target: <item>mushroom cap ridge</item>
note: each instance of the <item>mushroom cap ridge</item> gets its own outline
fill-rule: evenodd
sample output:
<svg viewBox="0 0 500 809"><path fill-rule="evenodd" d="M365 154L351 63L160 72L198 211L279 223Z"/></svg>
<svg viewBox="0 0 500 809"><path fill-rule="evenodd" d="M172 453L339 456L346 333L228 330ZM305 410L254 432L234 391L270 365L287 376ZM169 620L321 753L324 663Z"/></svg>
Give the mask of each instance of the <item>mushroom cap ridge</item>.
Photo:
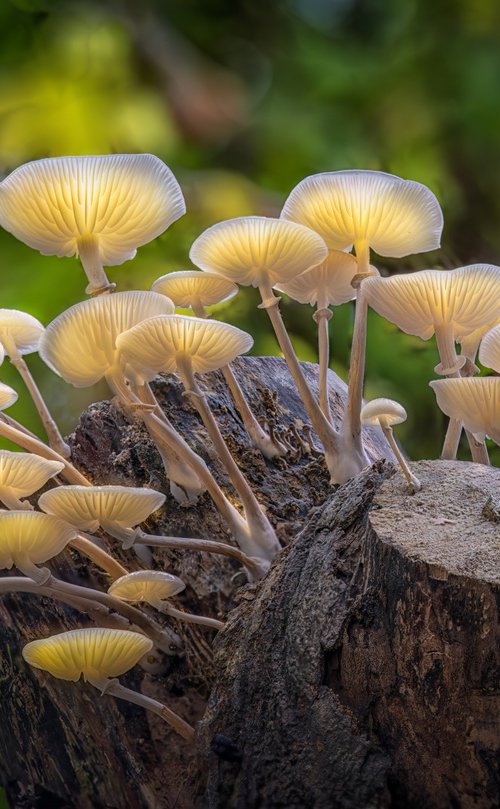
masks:
<svg viewBox="0 0 500 809"><path fill-rule="evenodd" d="M172 300L176 307L188 308L192 306L193 301L198 302L203 306L210 306L225 302L234 297L239 291L237 285L221 276L214 273L202 272L198 270L190 270L169 273L159 278L153 283L151 290L160 294L164 294Z"/></svg>
<svg viewBox="0 0 500 809"><path fill-rule="evenodd" d="M130 573L115 580L108 589L109 593L126 601L137 602L143 601L154 605L160 601L172 597L185 589L185 583L178 577L163 571L149 570L142 570Z"/></svg>
<svg viewBox="0 0 500 809"><path fill-rule="evenodd" d="M77 532L73 527L52 515L45 514L41 512L21 510L23 511L0 511L0 568L10 569L14 565L23 557L28 558L33 564L41 564L59 554L71 540L76 538Z"/></svg>
<svg viewBox="0 0 500 809"><path fill-rule="evenodd" d="M448 379L434 380L429 383L435 392L438 405L443 412L449 417L463 422L465 429L471 432L479 441L483 441L485 437L489 437L496 443L500 445L500 377L462 377Z"/></svg>

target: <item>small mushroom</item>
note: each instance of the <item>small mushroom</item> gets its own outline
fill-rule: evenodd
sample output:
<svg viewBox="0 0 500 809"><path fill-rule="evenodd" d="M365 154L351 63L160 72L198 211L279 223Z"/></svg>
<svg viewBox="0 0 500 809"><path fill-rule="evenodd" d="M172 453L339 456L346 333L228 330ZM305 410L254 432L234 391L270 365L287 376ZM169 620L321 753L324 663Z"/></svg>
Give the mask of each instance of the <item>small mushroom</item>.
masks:
<svg viewBox="0 0 500 809"><path fill-rule="evenodd" d="M470 431L477 441L482 443L487 436L500 446L500 377L467 377L436 380L429 382L436 395L438 406L446 415L463 423L466 430Z"/></svg>
<svg viewBox="0 0 500 809"><path fill-rule="evenodd" d="M60 553L72 539L76 539L77 533L73 527L53 516L34 511L0 511L0 568L9 570L14 566L27 576L39 584L46 584L52 575L47 568L36 567Z"/></svg>
<svg viewBox="0 0 500 809"><path fill-rule="evenodd" d="M90 296L112 291L114 287L109 282L103 267L119 265L135 256L137 248L154 239L185 213L185 204L179 184L170 170L159 158L148 154L115 154L113 155L46 158L22 165L10 174L0 185L0 224L17 238L44 255L67 256L78 255L89 282L86 291Z"/></svg>
<svg viewBox="0 0 500 809"><path fill-rule="evenodd" d="M179 734L190 741L194 739L194 729L171 710L156 700L122 686L116 678L126 672L140 661L153 647L152 641L138 633L125 630L98 628L84 628L70 631L28 643L22 650L23 658L29 665L47 672L59 679L76 682L83 676L85 682L89 683L105 694L131 702L155 713L170 724Z"/></svg>
<svg viewBox="0 0 500 809"><path fill-rule="evenodd" d="M21 501L21 497L28 497L46 484L48 480L61 472L65 468L63 463L46 459L34 454L4 450L0 450L0 501L9 509L32 509L31 504L27 501Z"/></svg>
<svg viewBox="0 0 500 809"><path fill-rule="evenodd" d="M185 589L185 583L177 577L166 572L149 570L142 570L128 574L115 581L109 588L108 592L118 598L134 603L146 602L159 611L177 619L187 622L201 625L220 630L225 626L223 622L204 616L198 616L178 610L168 603L168 599Z"/></svg>
<svg viewBox="0 0 500 809"><path fill-rule="evenodd" d="M398 403L393 400L385 398L379 398L370 401L364 405L361 411L361 418L362 424L380 426L393 452L399 463L403 474L408 481L410 490L414 493L421 489L421 484L417 477L413 475L394 438L392 427L397 424L403 423L407 418L406 410Z"/></svg>
<svg viewBox="0 0 500 809"><path fill-rule="evenodd" d="M500 324L492 329L483 337L479 351L479 357L480 361L485 367L490 368L500 375Z"/></svg>

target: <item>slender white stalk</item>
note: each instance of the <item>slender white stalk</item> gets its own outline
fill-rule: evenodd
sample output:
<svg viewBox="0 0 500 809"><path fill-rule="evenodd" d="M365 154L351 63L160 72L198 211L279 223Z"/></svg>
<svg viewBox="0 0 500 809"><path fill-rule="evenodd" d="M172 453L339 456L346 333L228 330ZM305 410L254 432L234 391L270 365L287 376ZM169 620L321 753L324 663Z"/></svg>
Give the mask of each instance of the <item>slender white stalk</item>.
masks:
<svg viewBox="0 0 500 809"><path fill-rule="evenodd" d="M218 630L223 629L225 625L224 622L205 616L200 616L185 612L175 608L167 602L159 602L159 604L154 606L163 613L183 622L196 624Z"/></svg>
<svg viewBox="0 0 500 809"><path fill-rule="evenodd" d="M405 477L410 485L411 491L416 492L421 489L421 484L419 480L411 471L405 459L401 453L393 435L392 427L387 426L380 422L380 425L387 440L396 458Z"/></svg>
<svg viewBox="0 0 500 809"><path fill-rule="evenodd" d="M94 541L82 534L75 539L70 541L69 545L90 559L114 580L123 576L130 572L108 553L97 545Z"/></svg>
<svg viewBox="0 0 500 809"><path fill-rule="evenodd" d="M329 308L326 307L316 308L313 318L317 324L318 328L318 346L319 368L319 401L321 409L328 420L333 424L333 420L330 407L328 374L329 366L330 341L329 334L329 322L333 314Z"/></svg>
<svg viewBox="0 0 500 809"><path fill-rule="evenodd" d="M114 290L116 285L109 282L101 261L98 242L96 238L92 237L85 238L81 237L78 241L77 245L79 258L89 282L85 290L87 294L93 297L103 294L108 294Z"/></svg>

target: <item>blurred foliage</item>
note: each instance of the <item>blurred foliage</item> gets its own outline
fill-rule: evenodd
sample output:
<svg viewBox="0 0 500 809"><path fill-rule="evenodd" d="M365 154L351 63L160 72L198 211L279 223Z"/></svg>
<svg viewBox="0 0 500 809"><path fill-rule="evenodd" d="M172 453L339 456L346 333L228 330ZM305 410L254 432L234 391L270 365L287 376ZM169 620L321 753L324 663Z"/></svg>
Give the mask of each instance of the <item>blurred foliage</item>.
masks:
<svg viewBox="0 0 500 809"><path fill-rule="evenodd" d="M109 272L120 288L147 288L158 275L190 266L187 256L191 241L205 227L221 219L251 213L277 215L288 191L304 176L318 171L351 168L381 169L428 184L441 200L445 215L443 247L439 253L394 261L372 258L382 272L408 271L429 266L452 267L482 260L500 265L500 173L498 84L500 77L500 7L497 0L285 0L273 3L256 0L199 0L166 4L163 0L79 2L64 0L4 0L0 5L0 176L27 160L50 155L148 151L159 155L173 168L185 192L189 214L153 243L141 248L136 259ZM366 396L392 396L404 404L410 417L398 434L412 457L436 457L446 425L427 386L437 360L436 346L409 337L371 312L368 339ZM45 323L83 296L84 276L76 260L41 257L2 231L0 237L1 306L26 309ZM28 359L64 431L71 430L82 408L106 389L74 391L55 378L35 355ZM245 290L216 314L253 333L256 353L276 353L277 346L254 290ZM310 308L284 301L284 314L301 358L315 360L315 330ZM345 379L353 321L351 304L337 308L332 323L332 366ZM39 432L36 414L23 394L11 414ZM22 391L13 369L5 361L0 378ZM500 452L494 448L492 457L500 464Z"/></svg>

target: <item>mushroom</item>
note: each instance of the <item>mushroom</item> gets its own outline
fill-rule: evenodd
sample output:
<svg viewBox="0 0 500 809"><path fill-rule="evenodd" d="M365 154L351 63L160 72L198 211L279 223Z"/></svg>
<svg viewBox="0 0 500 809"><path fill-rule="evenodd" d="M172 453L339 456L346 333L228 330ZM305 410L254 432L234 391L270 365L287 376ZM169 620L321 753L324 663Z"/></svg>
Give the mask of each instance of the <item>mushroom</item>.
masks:
<svg viewBox="0 0 500 809"><path fill-rule="evenodd" d="M400 404L393 400L385 398L379 398L370 401L364 405L361 411L361 422L365 425L369 425L380 426L401 468L402 472L409 484L410 492L415 493L421 489L421 484L417 477L413 475L394 438L392 427L397 424L403 423L407 418L406 410Z"/></svg>
<svg viewBox="0 0 500 809"><path fill-rule="evenodd" d="M31 504L27 501L22 501L20 498L29 496L46 484L48 480L61 472L64 468L64 463L48 460L34 454L21 452L14 452L6 450L0 450L0 501L9 509L32 509Z"/></svg>
<svg viewBox="0 0 500 809"><path fill-rule="evenodd" d="M500 375L500 324L492 329L483 337L479 351L479 357L480 361L485 367L490 368Z"/></svg>
<svg viewBox="0 0 500 809"><path fill-rule="evenodd" d="M434 194L422 184L377 171L354 170L321 173L307 177L292 190L283 207L281 217L310 227L322 236L330 250L354 248L358 265L358 273L351 283L357 288L355 320L350 363L347 405L341 430L341 441L344 446L343 461L346 467L342 477L350 476L353 460L355 472L368 463L362 443L360 416L364 377L367 321L367 304L363 294L364 280L372 275L370 264L370 248L380 255L397 258L438 248L443 224L442 212Z"/></svg>
<svg viewBox="0 0 500 809"><path fill-rule="evenodd" d="M200 318L208 318L206 307L225 302L229 300L237 294L238 289L237 285L217 274L194 271L181 271L165 275L155 281L151 289L170 298L174 303L176 307L191 308L196 316ZM252 411L233 371L230 364L221 369L244 425L253 445L268 459L286 454L288 450L280 442L272 440L262 428Z"/></svg>
<svg viewBox="0 0 500 809"><path fill-rule="evenodd" d="M109 283L103 267L119 265L135 256L137 248L154 239L185 213L185 204L179 184L170 170L159 158L148 154L116 154L114 155L46 158L25 164L13 171L0 185L0 225L29 246L45 255L68 256L78 255L89 282L86 291L90 296L112 291L115 286Z"/></svg>
<svg viewBox="0 0 500 809"><path fill-rule="evenodd" d="M356 293L351 282L358 271L358 265L353 255L332 249L323 263L305 272L288 282L275 285L276 289L302 304L309 304L316 307L313 317L318 327L318 340L320 393L319 398L320 406L325 416L332 422L329 400L328 379L329 357L329 321L332 316L331 306L337 306L356 298Z"/></svg>
<svg viewBox="0 0 500 809"><path fill-rule="evenodd" d="M109 587L108 592L118 598L134 603L146 602L159 611L170 616L189 623L197 624L220 630L225 626L223 622L204 616L199 616L184 612L175 608L168 603L168 599L185 589L185 583L179 578L166 572L149 570L142 570L127 574L116 581Z"/></svg>
<svg viewBox="0 0 500 809"><path fill-rule="evenodd" d="M63 439L57 426L29 369L23 355L32 353L37 351L44 327L36 318L22 311L7 309L0 309L0 342L6 354L22 378L38 412L48 438L49 445L64 457L70 457L70 449Z"/></svg>
<svg viewBox="0 0 500 809"><path fill-rule="evenodd" d="M117 344L137 380L149 381L158 373L178 372L188 396L197 410L242 502L248 527L248 534L238 538L238 543L246 554L270 562L279 551L280 547L271 524L263 512L252 490L236 463L226 444L206 399L195 378L195 374L204 373L221 368L252 347L254 341L249 334L227 323L177 315L165 315L147 320L118 336Z"/></svg>
<svg viewBox="0 0 500 809"><path fill-rule="evenodd" d="M447 416L464 424L466 430L470 431L477 441L483 443L485 437L489 437L500 446L500 377L461 377L448 379L434 380L429 383L436 395L438 406ZM487 458L483 463L489 463Z"/></svg>
<svg viewBox="0 0 500 809"><path fill-rule="evenodd" d="M500 268L492 265L478 264L452 270L426 270L407 275L399 275L387 279L371 278L363 283L364 294L370 306L405 332L427 341L434 333L441 361L434 369L438 373L447 376L457 376L466 363L466 357L456 355L455 342L460 341L498 316L498 300L500 293ZM454 459L462 425L455 421L448 431L441 458ZM485 448L470 438L471 452L477 462L485 462Z"/></svg>
<svg viewBox="0 0 500 809"><path fill-rule="evenodd" d="M140 634L126 630L99 628L85 628L66 632L30 642L22 650L23 658L29 665L47 672L59 679L76 682L83 676L84 680L100 690L102 695L107 694L131 702L155 713L170 724L179 734L190 741L194 739L194 729L171 710L156 700L124 687L116 678L137 664L153 647L152 641Z"/></svg>

